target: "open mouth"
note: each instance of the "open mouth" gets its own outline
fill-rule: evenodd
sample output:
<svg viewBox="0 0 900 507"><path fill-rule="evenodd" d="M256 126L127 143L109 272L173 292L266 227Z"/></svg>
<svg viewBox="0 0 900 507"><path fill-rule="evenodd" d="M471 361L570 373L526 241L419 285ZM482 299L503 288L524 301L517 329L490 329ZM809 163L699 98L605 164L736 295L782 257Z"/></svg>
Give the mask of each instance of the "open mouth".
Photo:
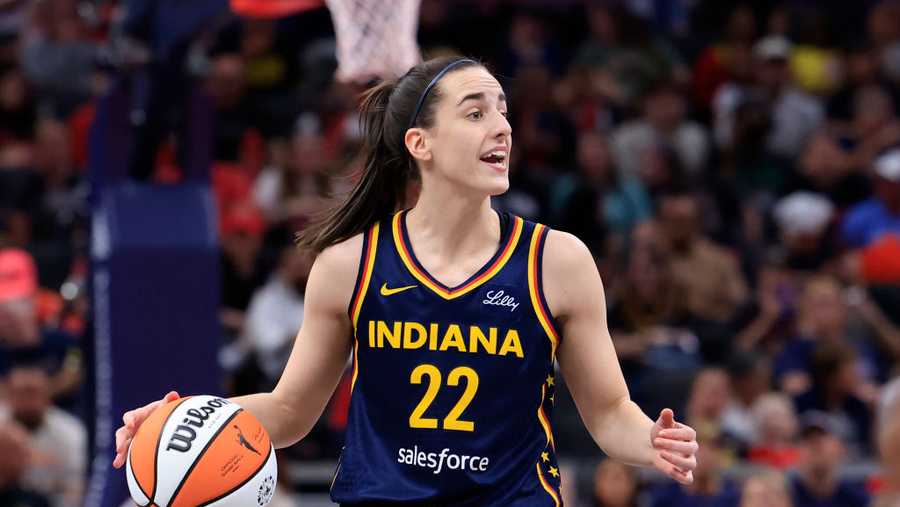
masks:
<svg viewBox="0 0 900 507"><path fill-rule="evenodd" d="M507 152L499 150L495 150L481 157L480 160L490 165L496 169L501 170L505 170L506 166Z"/></svg>

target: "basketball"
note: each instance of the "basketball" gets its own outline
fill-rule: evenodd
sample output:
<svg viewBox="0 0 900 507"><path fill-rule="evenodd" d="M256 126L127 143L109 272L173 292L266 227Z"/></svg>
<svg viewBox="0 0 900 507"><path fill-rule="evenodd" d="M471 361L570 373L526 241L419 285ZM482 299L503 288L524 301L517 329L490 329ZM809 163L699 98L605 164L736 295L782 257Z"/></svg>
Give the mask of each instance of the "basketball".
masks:
<svg viewBox="0 0 900 507"><path fill-rule="evenodd" d="M268 434L259 421L237 404L221 397L202 395L177 399L159 407L142 424L129 447L126 464L127 481L132 499L140 506L179 507L194 507L205 506L228 507L265 506L273 497L277 475L275 453Z"/></svg>

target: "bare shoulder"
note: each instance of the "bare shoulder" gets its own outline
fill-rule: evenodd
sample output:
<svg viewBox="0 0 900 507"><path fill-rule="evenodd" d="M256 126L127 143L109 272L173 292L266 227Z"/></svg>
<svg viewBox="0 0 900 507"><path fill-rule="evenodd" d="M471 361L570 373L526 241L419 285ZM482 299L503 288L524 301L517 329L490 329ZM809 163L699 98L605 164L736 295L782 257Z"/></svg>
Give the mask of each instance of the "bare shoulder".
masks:
<svg viewBox="0 0 900 507"><path fill-rule="evenodd" d="M585 264L593 265L593 257L587 246L577 237L571 233L550 229L548 233L544 250L544 269L556 272L560 270L577 270Z"/></svg>
<svg viewBox="0 0 900 507"><path fill-rule="evenodd" d="M595 295L602 294L602 283L592 254L584 242L572 234L562 231L550 230L545 243L542 266L543 272L542 278L545 297L552 313L558 318L570 315L579 305L589 303Z"/></svg>
<svg viewBox="0 0 900 507"><path fill-rule="evenodd" d="M355 277L361 255L364 233L358 233L350 238L325 248L318 256L316 260L317 264L321 264L324 269L330 269L348 271L352 271L352 275Z"/></svg>
<svg viewBox="0 0 900 507"><path fill-rule="evenodd" d="M332 310L345 313L354 289L363 245L363 234L361 233L348 239L330 246L318 254L312 268L307 286L306 303L314 305L318 303Z"/></svg>

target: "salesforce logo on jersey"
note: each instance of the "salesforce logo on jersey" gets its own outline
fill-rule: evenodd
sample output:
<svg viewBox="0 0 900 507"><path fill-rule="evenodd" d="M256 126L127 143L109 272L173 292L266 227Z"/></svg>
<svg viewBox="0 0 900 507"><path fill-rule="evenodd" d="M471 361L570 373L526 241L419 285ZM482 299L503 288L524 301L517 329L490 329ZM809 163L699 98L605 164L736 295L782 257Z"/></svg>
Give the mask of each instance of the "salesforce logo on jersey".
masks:
<svg viewBox="0 0 900 507"><path fill-rule="evenodd" d="M489 458L484 457L454 454L449 448L445 448L439 452L427 452L419 449L417 445L411 449L399 448L397 462L409 465L433 470L433 474L438 474L447 469L480 472L486 471L489 465Z"/></svg>

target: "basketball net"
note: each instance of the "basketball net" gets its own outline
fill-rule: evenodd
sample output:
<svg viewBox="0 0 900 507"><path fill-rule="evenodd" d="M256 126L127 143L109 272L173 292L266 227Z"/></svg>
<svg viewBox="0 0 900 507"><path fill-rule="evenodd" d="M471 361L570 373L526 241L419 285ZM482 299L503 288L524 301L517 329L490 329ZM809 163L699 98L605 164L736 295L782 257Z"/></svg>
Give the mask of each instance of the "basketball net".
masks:
<svg viewBox="0 0 900 507"><path fill-rule="evenodd" d="M422 60L416 40L420 0L324 0L331 12L336 35L338 68L335 76L338 81L364 83L376 78L391 79L402 75Z"/></svg>

